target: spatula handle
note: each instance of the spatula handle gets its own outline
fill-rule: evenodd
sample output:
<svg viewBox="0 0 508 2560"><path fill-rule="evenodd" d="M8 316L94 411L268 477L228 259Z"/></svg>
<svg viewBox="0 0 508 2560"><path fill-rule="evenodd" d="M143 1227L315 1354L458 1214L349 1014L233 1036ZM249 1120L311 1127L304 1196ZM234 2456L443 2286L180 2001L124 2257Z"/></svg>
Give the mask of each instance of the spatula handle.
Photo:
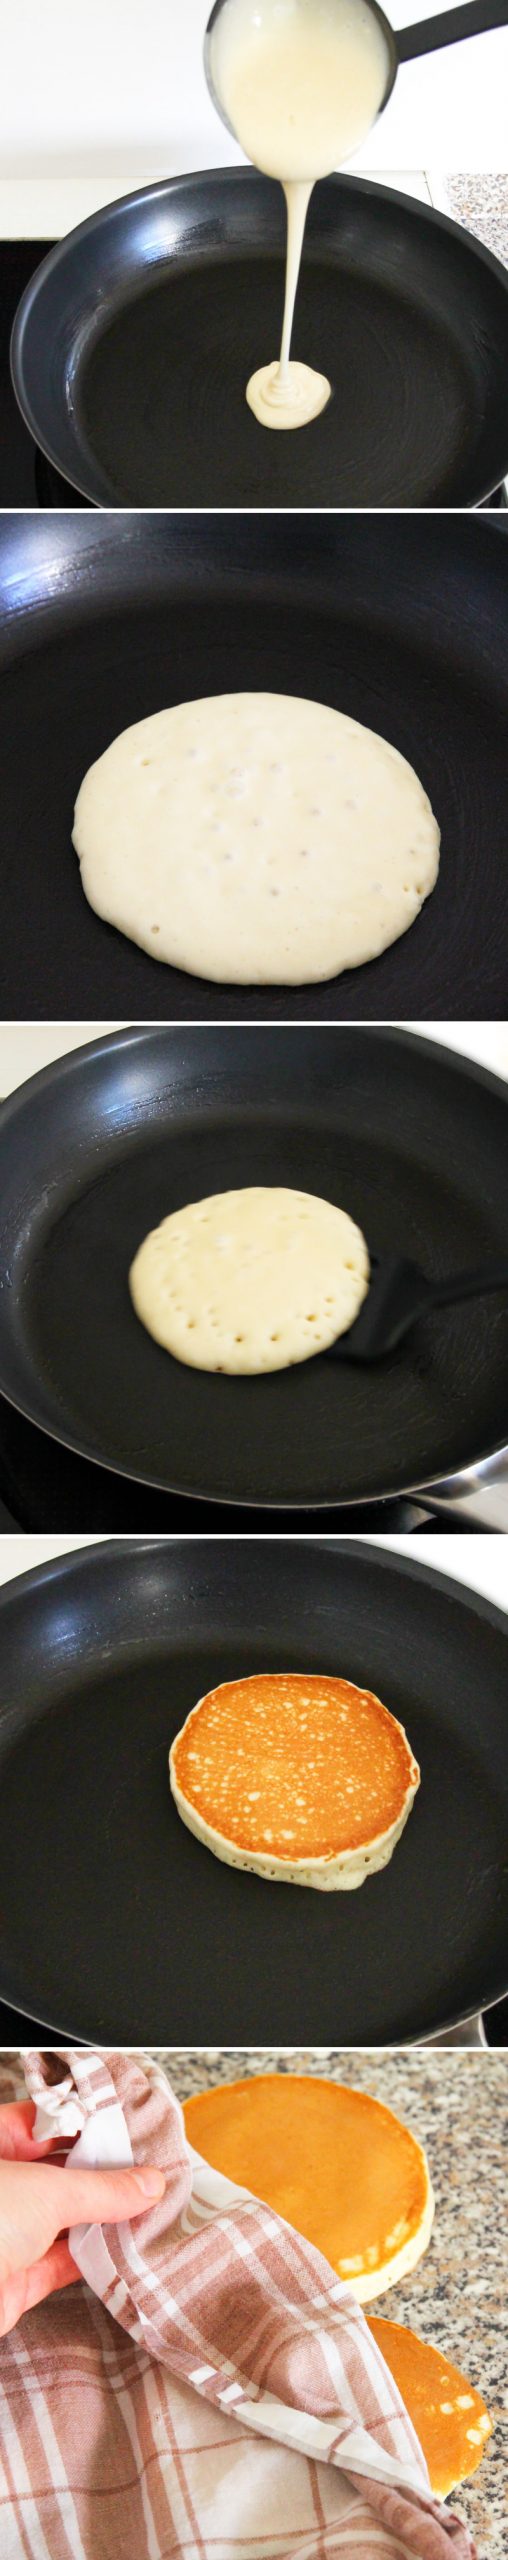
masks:
<svg viewBox="0 0 508 2560"><path fill-rule="evenodd" d="M471 1298L508 1289L508 1260L487 1264L457 1273L432 1284L431 1292L432 1304L440 1306L461 1302Z"/></svg>
<svg viewBox="0 0 508 2560"><path fill-rule="evenodd" d="M465 0L465 5L458 6L394 32L399 63L405 62L469 37L478 35L508 23L508 0Z"/></svg>

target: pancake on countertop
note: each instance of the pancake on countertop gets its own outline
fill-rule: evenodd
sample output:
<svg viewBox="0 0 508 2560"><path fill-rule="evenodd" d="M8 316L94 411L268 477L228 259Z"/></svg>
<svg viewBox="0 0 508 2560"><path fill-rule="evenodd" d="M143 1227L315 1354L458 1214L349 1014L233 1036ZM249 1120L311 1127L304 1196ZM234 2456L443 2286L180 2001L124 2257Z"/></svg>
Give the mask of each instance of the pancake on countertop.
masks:
<svg viewBox="0 0 508 2560"><path fill-rule="evenodd" d="M368 2325L400 2391L425 2455L432 2487L436 2495L444 2498L475 2471L482 2458L493 2427L482 2396L444 2355L410 2329L397 2323L375 2317L369 2319Z"/></svg>
<svg viewBox="0 0 508 2560"><path fill-rule="evenodd" d="M193 2148L217 2170L258 2196L321 2251L362 2303L374 2299L412 2270L428 2245L433 2222L434 2202L427 2161L419 2142L393 2112L372 2097L328 2080L289 2072L260 2074L216 2087L189 2099L184 2108L187 2137Z"/></svg>

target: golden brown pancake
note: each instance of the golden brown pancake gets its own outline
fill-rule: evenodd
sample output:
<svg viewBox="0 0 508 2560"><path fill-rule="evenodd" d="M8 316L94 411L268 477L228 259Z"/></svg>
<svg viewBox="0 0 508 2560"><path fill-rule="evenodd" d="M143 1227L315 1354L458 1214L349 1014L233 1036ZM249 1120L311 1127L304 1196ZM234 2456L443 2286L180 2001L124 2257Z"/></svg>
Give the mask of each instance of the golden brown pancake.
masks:
<svg viewBox="0 0 508 2560"><path fill-rule="evenodd" d="M273 1879L332 1889L361 1885L368 1873L388 1862L411 1809L421 1776L403 1727L375 1695L343 1679L318 1674L266 1673L222 1684L202 1697L175 1739L170 1756L170 1783L182 1819L220 1859Z"/></svg>
<svg viewBox="0 0 508 2560"><path fill-rule="evenodd" d="M426 2458L432 2488L437 2495L445 2497L476 2470L493 2428L482 2396L445 2356L405 2326L375 2317L369 2318L368 2325L400 2391Z"/></svg>
<svg viewBox="0 0 508 2560"><path fill-rule="evenodd" d="M361 2301L375 2298L414 2266L428 2244L433 2220L433 2197L425 2154L411 2132L390 2110L368 2095L320 2078L290 2073L261 2074L213 2088L187 2101L184 2111L187 2136L193 2148L214 2167L266 2203L321 2251Z"/></svg>

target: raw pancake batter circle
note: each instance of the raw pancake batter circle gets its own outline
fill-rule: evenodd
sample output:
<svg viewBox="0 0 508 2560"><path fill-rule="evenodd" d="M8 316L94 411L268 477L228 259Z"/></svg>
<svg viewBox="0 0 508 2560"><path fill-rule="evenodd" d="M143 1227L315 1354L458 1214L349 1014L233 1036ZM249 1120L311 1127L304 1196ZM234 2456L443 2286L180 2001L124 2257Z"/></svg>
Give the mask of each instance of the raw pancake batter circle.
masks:
<svg viewBox="0 0 508 2560"><path fill-rule="evenodd" d="M369 1257L363 1235L344 1211L312 1195L276 1186L254 1186L211 1196L171 1213L142 1243L131 1267L129 1282L135 1311L157 1342L182 1362L203 1369L256 1374L306 1360L324 1349L352 1324L368 1289Z"/></svg>
<svg viewBox="0 0 508 2560"><path fill-rule="evenodd" d="M374 732L326 705L291 696L258 692L214 695L152 714L119 735L84 777L76 805L73 839L80 862L83 890L96 912L160 960L209 980L248 984L302 984L327 979L376 956L408 929L437 880L440 831L422 786L407 759Z"/></svg>
<svg viewBox="0 0 508 2560"><path fill-rule="evenodd" d="M331 387L328 378L300 362L289 361L285 377L281 381L280 366L277 360L257 369L249 379L246 392L247 402L258 421L274 430L288 431L312 422L322 411L330 399Z"/></svg>

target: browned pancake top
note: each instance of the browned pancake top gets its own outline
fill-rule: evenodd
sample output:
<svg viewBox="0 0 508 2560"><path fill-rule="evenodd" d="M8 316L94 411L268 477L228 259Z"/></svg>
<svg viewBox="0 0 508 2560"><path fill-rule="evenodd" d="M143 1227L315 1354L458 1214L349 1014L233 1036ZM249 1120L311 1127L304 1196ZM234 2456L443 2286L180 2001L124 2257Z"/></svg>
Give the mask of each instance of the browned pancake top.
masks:
<svg viewBox="0 0 508 2560"><path fill-rule="evenodd" d="M187 2135L194 2149L221 2172L259 2197L319 2248L343 2278L374 2274L412 2240L422 2224L428 2198L428 2180L424 2155L409 2129L387 2108L368 2095L320 2078L290 2073L257 2075L214 2088L189 2100L184 2110Z"/></svg>
<svg viewBox="0 0 508 2560"><path fill-rule="evenodd" d="M326 1857L366 1845L393 1827L401 1815L409 1788L418 1784L419 1771L402 1727L375 1695L342 1678L304 1673L263 1673L212 1688L198 1705L172 1750L176 1782L189 1804L210 1827L239 1848L293 1861Z"/></svg>

